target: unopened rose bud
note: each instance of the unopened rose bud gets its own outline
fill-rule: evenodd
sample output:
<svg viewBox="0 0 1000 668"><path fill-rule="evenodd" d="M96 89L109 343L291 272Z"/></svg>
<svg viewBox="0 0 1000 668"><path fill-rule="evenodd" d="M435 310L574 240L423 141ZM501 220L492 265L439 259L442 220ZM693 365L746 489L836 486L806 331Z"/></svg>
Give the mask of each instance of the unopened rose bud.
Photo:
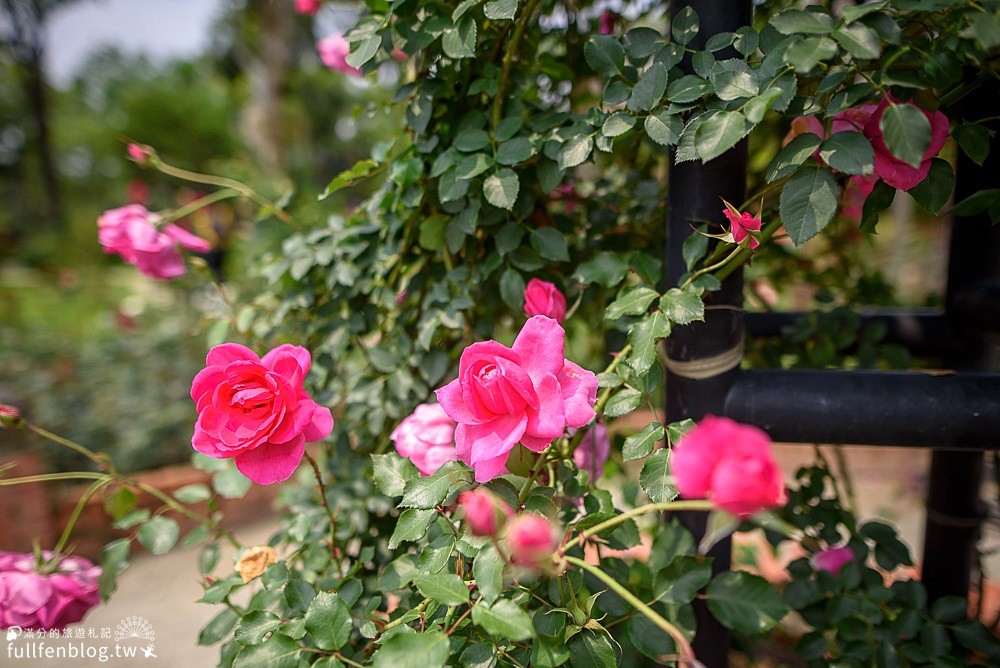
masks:
<svg viewBox="0 0 1000 668"><path fill-rule="evenodd" d="M541 570L551 559L557 547L557 539L553 525L547 518L533 513L528 512L518 516L508 523L504 539L505 544L509 553L511 562L535 570Z"/></svg>
<svg viewBox="0 0 1000 668"><path fill-rule="evenodd" d="M494 536L504 521L512 512L511 508L505 503L483 488L479 488L475 490L464 492L459 496L458 501L464 511L465 521L473 535L480 536Z"/></svg>
<svg viewBox="0 0 1000 668"><path fill-rule="evenodd" d="M25 422L21 416L18 408L10 405L0 404L0 428L9 429L21 428L25 426Z"/></svg>
<svg viewBox="0 0 1000 668"><path fill-rule="evenodd" d="M255 546L250 548L240 556L236 563L235 568L236 571L246 583L259 576L271 565L277 562L277 554L273 547L267 546Z"/></svg>
<svg viewBox="0 0 1000 668"><path fill-rule="evenodd" d="M846 547L829 548L815 554L812 559L814 569L818 571L826 571L831 573L836 576L843 566L854 560L855 556L853 549Z"/></svg>
<svg viewBox="0 0 1000 668"><path fill-rule="evenodd" d="M129 158L141 166L148 166L150 159L155 153L152 147L131 142L127 146L127 154Z"/></svg>
<svg viewBox="0 0 1000 668"><path fill-rule="evenodd" d="M400 308L406 301L409 295L408 291L404 289L398 292L395 296L395 305Z"/></svg>

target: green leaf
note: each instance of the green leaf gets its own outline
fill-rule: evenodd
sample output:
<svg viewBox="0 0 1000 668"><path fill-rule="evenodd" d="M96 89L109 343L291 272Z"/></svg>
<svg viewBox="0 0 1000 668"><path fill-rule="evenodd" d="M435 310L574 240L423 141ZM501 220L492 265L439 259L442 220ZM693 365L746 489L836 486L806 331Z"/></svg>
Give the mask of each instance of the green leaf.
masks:
<svg viewBox="0 0 1000 668"><path fill-rule="evenodd" d="M468 587L460 577L454 574L446 573L422 574L414 578L413 582L422 595L428 598L433 598L443 605L450 606L460 605L469 602L469 592Z"/></svg>
<svg viewBox="0 0 1000 668"><path fill-rule="evenodd" d="M849 24L871 13L879 11L887 6L889 0L879 0L872 2L868 2L862 5L852 5L844 6L842 10L843 20L845 24Z"/></svg>
<svg viewBox="0 0 1000 668"><path fill-rule="evenodd" d="M583 284L598 284L609 288L618 284L625 276L628 271L628 266L619 255L609 252L603 251L596 254L594 258L583 263L579 266L574 274L574 278Z"/></svg>
<svg viewBox="0 0 1000 668"><path fill-rule="evenodd" d="M732 534L740 527L741 519L725 511L716 509L709 513L705 534L702 538L697 549L700 553L705 554L718 543Z"/></svg>
<svg viewBox="0 0 1000 668"><path fill-rule="evenodd" d="M647 134L652 140L658 144L665 146L671 146L676 144L680 134L683 129L683 123L681 119L678 115L672 115L665 109L661 109L650 115L646 119L644 123L644 127Z"/></svg>
<svg viewBox="0 0 1000 668"><path fill-rule="evenodd" d="M621 74L624 68L625 54L623 47L615 37L608 35L594 35L589 39L584 48L584 56L589 66L596 72L606 78L611 78Z"/></svg>
<svg viewBox="0 0 1000 668"><path fill-rule="evenodd" d="M672 482L669 464L670 450L662 447L647 458L640 473L639 484L653 503L667 503L677 497L678 493Z"/></svg>
<svg viewBox="0 0 1000 668"><path fill-rule="evenodd" d="M952 135L960 147L976 164L981 166L988 156L990 147L990 140L995 133L984 125L972 123L963 123L954 128Z"/></svg>
<svg viewBox="0 0 1000 668"><path fill-rule="evenodd" d="M592 152L594 144L592 135L587 134L580 134L569 138L563 144L558 155L558 163L560 169L568 169L579 165L586 161Z"/></svg>
<svg viewBox="0 0 1000 668"><path fill-rule="evenodd" d="M260 644L246 646L237 654L233 663L233 668L297 668L299 664L299 656L300 648L299 643L284 635L275 632L267 641Z"/></svg>
<svg viewBox="0 0 1000 668"><path fill-rule="evenodd" d="M529 241L533 249L541 256L546 259L558 262L565 262L569 260L568 247L565 236L555 228L550 227L534 228L530 233Z"/></svg>
<svg viewBox="0 0 1000 668"><path fill-rule="evenodd" d="M752 97L758 95L759 89L757 80L753 72L747 64L741 60L732 59L718 62L710 77L718 98L724 100L734 100Z"/></svg>
<svg viewBox="0 0 1000 668"><path fill-rule="evenodd" d="M657 30L647 27L639 27L628 30L625 34L623 40L625 49L631 61L637 65L645 61L664 46L664 39L662 34Z"/></svg>
<svg viewBox="0 0 1000 668"><path fill-rule="evenodd" d="M931 142L931 128L930 123L923 111L912 104L891 104L885 108L880 124L886 146L893 155L915 168L919 166Z"/></svg>
<svg viewBox="0 0 1000 668"><path fill-rule="evenodd" d="M446 225L448 221L448 217L442 214L426 217L420 224L418 243L424 249L432 251L437 251L444 247ZM393 368L380 368L376 367L380 371L387 372L395 369Z"/></svg>
<svg viewBox="0 0 1000 668"><path fill-rule="evenodd" d="M833 37L854 59L867 60L879 58L881 54L881 42L874 30L862 24L853 24L839 28L833 32Z"/></svg>
<svg viewBox="0 0 1000 668"><path fill-rule="evenodd" d="M665 567L655 575L654 594L656 599L672 605L680 605L688 603L694 600L699 590L708 585L712 577L711 560L696 556L677 556Z"/></svg>
<svg viewBox="0 0 1000 668"><path fill-rule="evenodd" d="M667 68L661 63L654 63L642 76L633 88L626 107L633 111L648 111L656 107L666 90L668 81Z"/></svg>
<svg viewBox="0 0 1000 668"><path fill-rule="evenodd" d="M190 484L178 489L174 494L175 498L182 502L191 504L205 501L211 497L211 492L208 487L202 484Z"/></svg>
<svg viewBox="0 0 1000 668"><path fill-rule="evenodd" d="M798 73L807 73L814 69L820 62L834 58L839 52L836 42L826 37L820 38L811 37L798 40L784 51L784 62L792 66Z"/></svg>
<svg viewBox="0 0 1000 668"><path fill-rule="evenodd" d="M137 533L137 540L153 554L158 555L166 553L176 544L179 534L179 527L176 521L170 518L159 516L153 518L144 524Z"/></svg>
<svg viewBox="0 0 1000 668"><path fill-rule="evenodd" d="M200 573L205 574L211 573L218 563L220 556L220 551L219 546L215 543L210 543L203 547L199 554L198 564Z"/></svg>
<svg viewBox="0 0 1000 668"><path fill-rule="evenodd" d="M811 166L802 168L789 179L782 190L779 202L779 210L782 221L794 243L800 245L823 230L832 219L837 211L839 191L835 179L829 170Z"/></svg>
<svg viewBox="0 0 1000 668"><path fill-rule="evenodd" d="M706 596L710 611L721 623L731 629L754 635L763 633L774 627L789 611L777 590L761 577L745 572L724 572L713 580L707 589Z"/></svg>
<svg viewBox="0 0 1000 668"><path fill-rule="evenodd" d="M338 650L347 643L350 639L353 628L353 622L350 611L338 594L331 592L319 592L309 605L305 617L305 627L319 648L329 650Z"/></svg>
<svg viewBox="0 0 1000 668"><path fill-rule="evenodd" d="M950 198L955 186L955 175L949 162L940 158L934 158L931 162L930 170L927 177L920 183L908 191L917 203L932 213L939 214Z"/></svg>
<svg viewBox="0 0 1000 668"><path fill-rule="evenodd" d="M496 158L497 163L504 165L515 165L525 161L532 157L534 153L531 143L527 137L516 137L502 143L497 149Z"/></svg>
<svg viewBox="0 0 1000 668"><path fill-rule="evenodd" d="M526 286L523 276L516 269L508 267L504 272L501 278L499 286L500 290L500 295L503 301L516 311L522 311L524 302L524 294Z"/></svg>
<svg viewBox="0 0 1000 668"><path fill-rule="evenodd" d="M630 618L627 631L629 639L639 652L656 662L656 666L661 664L660 658L677 654L676 645L671 637L646 617L640 614L636 614Z"/></svg>
<svg viewBox="0 0 1000 668"><path fill-rule="evenodd" d="M374 654L373 663L374 668L443 668L450 657L450 647L448 637L438 631L423 633L399 633L386 640Z"/></svg>
<svg viewBox="0 0 1000 668"><path fill-rule="evenodd" d="M447 56L454 59L470 58L475 56L475 52L477 33L477 24L471 15L465 15L455 25L446 29L442 35L442 48Z"/></svg>
<svg viewBox="0 0 1000 668"><path fill-rule="evenodd" d="M385 495L391 497L402 496L406 483L420 476L419 471L409 459L402 457L395 453L380 454L372 455L373 467L373 478L377 488Z"/></svg>
<svg viewBox="0 0 1000 668"><path fill-rule="evenodd" d="M860 229L867 233L875 233L875 228L878 222L879 214L891 205L895 197L896 189L881 180L878 179L871 194L867 197L862 209L862 219Z"/></svg>
<svg viewBox="0 0 1000 668"><path fill-rule="evenodd" d="M615 668L618 663L616 653L606 632L600 633L588 629L584 629L572 637L567 643L570 653L570 663L573 668Z"/></svg>
<svg viewBox="0 0 1000 668"><path fill-rule="evenodd" d="M823 142L820 148L820 157L832 168L843 173L855 175L867 175L872 173L874 169L874 151L868 139L861 133L850 131L836 132L828 139Z"/></svg>
<svg viewBox="0 0 1000 668"><path fill-rule="evenodd" d="M234 636L235 640L243 645L253 645L261 643L265 636L278 628L282 621L273 613L262 610L254 610L246 614L241 620ZM212 643L198 643L202 644L214 644Z"/></svg>
<svg viewBox="0 0 1000 668"><path fill-rule="evenodd" d="M678 519L674 518L668 523L662 526L654 539L649 561L649 568L654 574L667 566L680 556L687 555L694 555L696 551L693 538L688 530L681 525Z"/></svg>
<svg viewBox="0 0 1000 668"><path fill-rule="evenodd" d="M711 160L725 153L744 137L748 129L748 125L746 119L741 113L733 111L722 111L710 117L699 125L695 134L695 150L698 157L703 163Z"/></svg>
<svg viewBox="0 0 1000 668"><path fill-rule="evenodd" d="M451 18L453 22L456 22L472 8L481 2L481 0L462 0L452 13Z"/></svg>
<svg viewBox="0 0 1000 668"><path fill-rule="evenodd" d="M458 180L465 180L473 178L486 171L493 166L493 162L485 153L476 153L464 157L456 164L454 172L454 178Z"/></svg>
<svg viewBox="0 0 1000 668"><path fill-rule="evenodd" d="M345 59L348 65L355 68L360 69L370 60L374 57L381 45L382 40L380 35L375 34L368 37L360 42L356 43L357 49L352 44L352 51Z"/></svg>
<svg viewBox="0 0 1000 668"><path fill-rule="evenodd" d="M798 9L788 9L770 18L769 25L781 33L787 35L798 33L813 34L827 34L832 31L835 23L833 18L830 14L823 12L808 12Z"/></svg>
<svg viewBox="0 0 1000 668"><path fill-rule="evenodd" d="M375 161L367 159L361 161L334 177L318 197L321 202L335 192L352 185L372 174L380 166Z"/></svg>
<svg viewBox="0 0 1000 668"><path fill-rule="evenodd" d="M642 458L648 456L653 450L657 442L663 440L665 436L664 426L658 422L652 422L644 427L641 431L626 438L622 448L622 457L623 461L629 461Z"/></svg>
<svg viewBox="0 0 1000 668"><path fill-rule="evenodd" d="M487 604L492 604L497 600L503 589L503 573L505 563L494 546L490 545L478 554L473 563L473 575L476 581L477 588Z"/></svg>
<svg viewBox="0 0 1000 668"><path fill-rule="evenodd" d="M617 137L623 134L632 128L636 122L636 118L627 112L620 111L614 113L607 118L602 126L602 134L607 137Z"/></svg>
<svg viewBox="0 0 1000 668"><path fill-rule="evenodd" d="M132 491L125 487L120 487L104 499L104 509L112 519L119 520L135 508L137 501L137 497Z"/></svg>
<svg viewBox="0 0 1000 668"><path fill-rule="evenodd" d="M639 315L646 312L654 300L660 296L658 292L646 286L635 286L624 289L616 300L608 306L604 317L608 320L617 320L626 315Z"/></svg>
<svg viewBox="0 0 1000 668"><path fill-rule="evenodd" d="M701 297L692 292L682 290L678 288L671 288L664 294L659 303L659 307L671 321L679 325L685 325L697 321L704 321L704 304Z"/></svg>
<svg viewBox="0 0 1000 668"><path fill-rule="evenodd" d="M504 168L499 170L484 181L483 192L488 202L501 209L512 210L518 196L520 185L517 174L512 170Z"/></svg>
<svg viewBox="0 0 1000 668"><path fill-rule="evenodd" d="M643 396L642 392L633 388L626 387L620 390L611 397L605 407L604 413L605 417L619 417L632 412L642 404Z"/></svg>
<svg viewBox="0 0 1000 668"><path fill-rule="evenodd" d="M234 499L243 498L249 490L252 483L235 466L231 464L225 469L215 473L212 478L212 486L216 493L225 498L230 499Z"/></svg>
<svg viewBox="0 0 1000 668"><path fill-rule="evenodd" d="M200 631L197 643L203 646L209 646L217 643L229 634L240 619L234 610L225 608L209 621L209 623Z"/></svg>
<svg viewBox="0 0 1000 668"><path fill-rule="evenodd" d="M495 0L486 3L484 10L485 16L492 20L514 20L518 4L518 0Z"/></svg>
<svg viewBox="0 0 1000 668"><path fill-rule="evenodd" d="M696 100L712 90L711 85L701 77L693 75L687 75L669 84L667 92L667 99L678 104L686 104Z"/></svg>
<svg viewBox="0 0 1000 668"><path fill-rule="evenodd" d="M767 182L771 183L792 173L810 157L819 147L822 140L817 135L810 133L805 133L796 136L776 154L767 168L765 176Z"/></svg>
<svg viewBox="0 0 1000 668"><path fill-rule="evenodd" d="M400 507L423 509L431 509L440 504L446 499L452 487L467 484L472 481L471 469L457 462L449 462L444 465L433 475L425 477L420 477L410 480L406 484Z"/></svg>
<svg viewBox="0 0 1000 668"><path fill-rule="evenodd" d="M698 33L700 27L698 15L692 7L686 6L681 11L674 15L671 24L671 33L674 41L681 45L687 45Z"/></svg>
<svg viewBox="0 0 1000 668"><path fill-rule="evenodd" d="M453 145L458 151L467 152L475 152L484 149L490 145L490 140L489 136L484 130L478 129L469 129L459 132L454 141Z"/></svg>
<svg viewBox="0 0 1000 668"><path fill-rule="evenodd" d="M971 216L993 208L1000 199L1000 189L995 188L993 189L987 189L978 191L954 205L948 212L953 216L961 216L959 217Z"/></svg>
<svg viewBox="0 0 1000 668"><path fill-rule="evenodd" d="M630 327L628 337L632 347L632 353L629 357L628 364L637 374L645 374L658 359L659 349L659 340L668 337L671 331L671 325L665 314L661 311L656 311Z"/></svg>
<svg viewBox="0 0 1000 668"><path fill-rule="evenodd" d="M102 569L98 582L102 601L107 601L116 588L116 580L118 575L128 568L131 543L129 539L123 538L112 541L103 547L100 561Z"/></svg>
<svg viewBox="0 0 1000 668"><path fill-rule="evenodd" d="M510 599L500 599L488 606L481 603L472 608L472 619L474 623L490 634L516 641L523 641L535 636L535 631L531 619L525 611Z"/></svg>
<svg viewBox="0 0 1000 668"><path fill-rule="evenodd" d="M406 509L398 518L396 526L388 543L388 548L394 551L403 541L414 541L424 536L428 527L438 514L434 509Z"/></svg>

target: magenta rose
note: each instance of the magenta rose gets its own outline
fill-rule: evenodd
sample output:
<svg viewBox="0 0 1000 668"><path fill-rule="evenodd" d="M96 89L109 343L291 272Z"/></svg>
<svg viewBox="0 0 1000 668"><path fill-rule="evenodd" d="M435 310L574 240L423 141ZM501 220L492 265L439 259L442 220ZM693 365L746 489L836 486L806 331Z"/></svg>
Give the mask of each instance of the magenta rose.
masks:
<svg viewBox="0 0 1000 668"><path fill-rule="evenodd" d="M100 602L98 582L102 569L83 557L63 557L51 572L38 573L34 555L8 552L0 552L0 628L21 627L25 629L41 630L62 629L83 619L87 612ZM47 561L53 558L52 552L43 552L42 556Z"/></svg>
<svg viewBox="0 0 1000 668"><path fill-rule="evenodd" d="M463 508L465 522L469 527L471 534L478 536L494 536L501 525L513 512L510 506L482 487L474 490L461 493L458 498L459 505Z"/></svg>
<svg viewBox="0 0 1000 668"><path fill-rule="evenodd" d="M350 44L341 34L334 33L317 42L317 50L324 65L330 69L360 77L363 73L357 68L353 67L347 63L346 59L350 52Z"/></svg>
<svg viewBox="0 0 1000 668"><path fill-rule="evenodd" d="M605 464L609 458L611 446L606 426L602 422L598 422L587 431L573 453L573 461L577 467L589 473L591 483L595 482L602 477Z"/></svg>
<svg viewBox="0 0 1000 668"><path fill-rule="evenodd" d="M455 435L458 458L474 468L477 482L485 482L505 473L507 456L518 442L534 452L541 452L556 438L563 435L567 427L581 428L595 418L597 379L595 375L564 358L565 331L554 319L535 315L526 322L511 349L495 341L474 343L462 352L458 378L436 391L439 402L450 417L458 423Z"/></svg>
<svg viewBox="0 0 1000 668"><path fill-rule="evenodd" d="M740 243L748 237L750 237L749 246L752 250L759 246L758 240L752 237L748 232L760 232L763 223L759 217L755 217L748 212L743 212L738 216L727 208L722 211L729 221L731 226L731 231L735 243Z"/></svg>
<svg viewBox="0 0 1000 668"><path fill-rule="evenodd" d="M199 412L191 445L197 450L212 458L234 458L237 467L247 478L259 484L270 484L286 480L291 476L303 457L305 443L319 441L332 433L333 421L330 410L315 403L305 391L303 382L311 367L311 354L304 348L283 343L260 358L248 348L232 342L213 347L207 355L207 365L193 380L190 394Z"/></svg>
<svg viewBox="0 0 1000 668"><path fill-rule="evenodd" d="M209 242L187 231L175 224L168 224L159 229L155 225L158 217L139 204L133 204L104 212L98 219L99 241L107 254L117 253L127 262L136 266L141 273L156 279L171 279L185 274L185 267L178 246L200 253L205 253L212 249Z"/></svg>
<svg viewBox="0 0 1000 668"><path fill-rule="evenodd" d="M565 320L567 305L565 297L553 283L541 280L533 277L528 283L524 295L524 313L529 316L543 315L554 319L560 324Z"/></svg>
<svg viewBox="0 0 1000 668"><path fill-rule="evenodd" d="M397 452L412 461L423 476L434 474L445 462L457 460L454 436L456 424L439 404L421 404L393 430L389 438L394 441Z"/></svg>
<svg viewBox="0 0 1000 668"><path fill-rule="evenodd" d="M895 156L886 145L880 125L885 109L891 104L900 104L891 96L886 96L871 115L864 127L864 134L870 140L875 152L875 173L888 185L901 190L908 191L924 180L929 173L932 158L938 154L948 139L949 122L946 116L939 111L931 112L921 109L931 125L931 141L922 158L918 167L914 167Z"/></svg>
<svg viewBox="0 0 1000 668"><path fill-rule="evenodd" d="M322 6L322 0L295 0L295 11L300 14L311 15L315 14Z"/></svg>
<svg viewBox="0 0 1000 668"><path fill-rule="evenodd" d="M672 449L671 468L678 489L685 498L708 498L718 507L735 515L745 518L760 510L784 504L785 496L782 472L771 454L770 439L766 433L755 427L740 424L727 418L708 415Z"/></svg>
<svg viewBox="0 0 1000 668"><path fill-rule="evenodd" d="M843 566L854 560L855 554L851 548L845 546L836 548L828 548L817 553L812 558L812 563L815 570L820 571L826 571L831 573L837 575Z"/></svg>
<svg viewBox="0 0 1000 668"><path fill-rule="evenodd" d="M538 569L551 559L558 545L554 527L548 519L542 516L529 512L517 516L508 523L503 541L512 563L531 568Z"/></svg>

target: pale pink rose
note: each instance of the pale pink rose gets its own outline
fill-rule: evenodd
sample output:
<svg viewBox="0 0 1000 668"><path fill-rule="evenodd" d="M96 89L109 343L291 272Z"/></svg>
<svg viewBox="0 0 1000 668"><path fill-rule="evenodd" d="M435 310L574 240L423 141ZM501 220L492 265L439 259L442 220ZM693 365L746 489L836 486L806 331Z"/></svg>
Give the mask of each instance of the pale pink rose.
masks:
<svg viewBox="0 0 1000 668"><path fill-rule="evenodd" d="M744 518L760 510L784 504L785 496L782 473L771 452L770 439L766 433L755 427L740 424L727 418L708 415L674 447L671 458L671 469L678 489L685 498L709 498L717 507Z"/></svg>
<svg viewBox="0 0 1000 668"><path fill-rule="evenodd" d="M742 212L740 216L737 216L727 208L722 211L729 221L731 226L731 232L736 243L740 243L749 236L750 237L749 246L752 250L759 246L759 241L751 236L748 232L752 231L757 232L761 230L762 222L759 217L755 217L748 212Z"/></svg>
<svg viewBox="0 0 1000 668"><path fill-rule="evenodd" d="M949 128L949 122L946 116L939 111L931 112L921 109L931 125L931 141L923 156L919 166L915 168L893 155L886 145L880 125L885 109L891 104L900 104L893 96L886 96L871 115L864 127L864 134L870 140L875 152L875 174L889 185L900 190L908 191L924 180L929 172L932 158L938 154L947 141Z"/></svg>
<svg viewBox="0 0 1000 668"><path fill-rule="evenodd" d="M597 376L564 358L565 332L555 320L541 315L529 318L510 349L495 341L474 343L463 351L460 360L459 377L436 392L439 401L451 418L458 422L455 435L458 458L474 468L477 482L486 482L505 472L508 454L518 442L534 452L541 452L556 438L564 434L566 427L581 428L595 418Z"/></svg>
<svg viewBox="0 0 1000 668"><path fill-rule="evenodd" d="M529 316L543 315L554 319L561 324L565 319L567 309L566 298L553 283L536 278L532 278L527 284L524 294L524 313Z"/></svg>
<svg viewBox="0 0 1000 668"><path fill-rule="evenodd" d="M311 355L305 348L284 344L276 347L261 358L248 348L233 342L213 347L207 355L207 366L194 377L190 394L199 412L191 444L196 450L212 458L234 458L237 467L247 478L259 484L271 484L289 479L303 457L305 443L322 440L332 432L333 422L330 410L315 403L304 389L303 382L311 367Z"/></svg>
<svg viewBox="0 0 1000 668"><path fill-rule="evenodd" d="M324 65L333 70L361 77L362 71L347 64L346 58L350 53L350 44L340 33L334 33L322 39L317 44L317 49Z"/></svg>
<svg viewBox="0 0 1000 668"><path fill-rule="evenodd" d="M592 483L601 478L603 474L605 464L609 458L611 446L606 426L602 422L598 422L587 431L573 453L573 460L577 467L588 472Z"/></svg>
<svg viewBox="0 0 1000 668"><path fill-rule="evenodd" d="M534 569L538 569L551 559L558 545L557 538L553 525L547 518L533 513L528 512L517 516L508 523L504 536L503 541L512 563Z"/></svg>
<svg viewBox="0 0 1000 668"><path fill-rule="evenodd" d="M156 279L171 279L185 274L185 267L178 246L200 253L205 253L212 249L210 243L174 224L168 224L158 230L154 223L158 217L139 204L133 204L104 212L98 220L99 241L107 254L117 253L127 262L136 266L141 273Z"/></svg>
<svg viewBox="0 0 1000 668"><path fill-rule="evenodd" d="M456 422L451 419L440 405L435 403L420 405L394 429L390 436L399 454L411 460L423 476L428 476L434 473L446 462L456 460L454 437Z"/></svg>
<svg viewBox="0 0 1000 668"><path fill-rule="evenodd" d="M466 491L459 495L458 502L463 509L465 522L474 536L495 536L501 524L513 513L511 507L484 488L478 488L471 491Z"/></svg>
<svg viewBox="0 0 1000 668"><path fill-rule="evenodd" d="M831 573L836 576L843 566L854 560L855 554L851 548L845 546L836 548L828 548L820 552L813 555L812 562L814 569L818 571L826 571Z"/></svg>
<svg viewBox="0 0 1000 668"><path fill-rule="evenodd" d="M295 11L300 14L311 15L315 14L322 6L322 0L295 0Z"/></svg>
<svg viewBox="0 0 1000 668"><path fill-rule="evenodd" d="M100 602L98 582L102 569L83 557L63 557L50 573L39 573L36 568L35 555L0 551L0 628L4 629L16 626L26 629L39 630L63 629L68 625L81 621L88 611ZM50 561L54 555L47 551L42 553L43 560Z"/></svg>

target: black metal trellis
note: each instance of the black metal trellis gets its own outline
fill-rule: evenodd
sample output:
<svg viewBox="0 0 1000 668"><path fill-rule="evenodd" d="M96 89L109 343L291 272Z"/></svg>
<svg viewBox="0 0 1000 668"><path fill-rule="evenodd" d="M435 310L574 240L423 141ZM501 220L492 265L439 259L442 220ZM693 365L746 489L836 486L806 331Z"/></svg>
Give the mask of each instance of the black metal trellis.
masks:
<svg viewBox="0 0 1000 668"><path fill-rule="evenodd" d="M1000 373L994 373L998 364L996 338L1000 333L1000 226L993 226L985 214L955 221L950 247L948 285L945 311L881 311L864 315L863 322L880 321L887 325L888 340L905 345L915 355L937 357L958 374L938 375L916 372L740 371L738 366L707 378L693 379L666 371L666 421L701 417L711 412L764 428L776 441L799 443L835 443L934 448L929 487L922 578L931 600L947 595L966 596L980 517L978 498L984 450L1000 450ZM736 204L746 197L747 146L743 141L726 154L706 164L691 161L673 166L669 178L666 261L668 281L673 285L686 270L680 251L694 221L723 222L721 198ZM708 296L705 321L676 329L666 343L668 359L684 362L710 359L738 347L745 334L775 334L798 314L742 314L743 273L737 270L723 282L722 289ZM751 23L751 0L677 0L671 4L674 15L689 6L700 16L700 31L689 47L702 49L708 37L721 32L733 32ZM709 668L728 666L729 632L713 618L702 600L694 603L698 630L694 646L697 658ZM955 197L960 199L984 187L995 187L995 174L1000 173L1000 143L994 139L989 163L979 167L963 155L959 159ZM711 549L714 573L730 569L731 545L728 539ZM994 109L995 87L966 102L971 115ZM698 536L705 534L705 515L680 513L682 522Z"/></svg>

